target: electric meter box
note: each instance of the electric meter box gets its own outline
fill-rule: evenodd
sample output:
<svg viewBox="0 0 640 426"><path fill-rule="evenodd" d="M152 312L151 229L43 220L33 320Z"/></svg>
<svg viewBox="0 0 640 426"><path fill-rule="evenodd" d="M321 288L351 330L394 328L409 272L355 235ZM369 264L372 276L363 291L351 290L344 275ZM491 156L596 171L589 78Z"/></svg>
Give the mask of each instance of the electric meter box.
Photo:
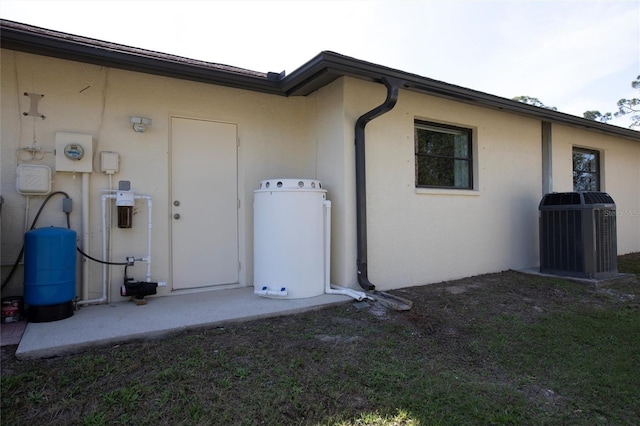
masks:
<svg viewBox="0 0 640 426"><path fill-rule="evenodd" d="M92 135L72 133L56 133L55 140L55 168L57 172L68 172L91 173L93 170L93 142Z"/></svg>

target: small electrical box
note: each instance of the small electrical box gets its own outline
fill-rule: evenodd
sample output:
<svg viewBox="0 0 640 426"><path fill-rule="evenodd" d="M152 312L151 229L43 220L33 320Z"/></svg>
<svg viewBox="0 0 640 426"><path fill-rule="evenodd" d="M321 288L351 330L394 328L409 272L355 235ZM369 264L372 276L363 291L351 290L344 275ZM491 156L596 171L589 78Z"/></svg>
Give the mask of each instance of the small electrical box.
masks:
<svg viewBox="0 0 640 426"><path fill-rule="evenodd" d="M119 172L119 155L117 152L103 151L100 153L101 167L101 172L108 174L113 174Z"/></svg>
<svg viewBox="0 0 640 426"><path fill-rule="evenodd" d="M93 142L92 135L71 133L56 133L55 140L55 159L56 161L55 168L57 172L72 172L89 173L93 171Z"/></svg>
<svg viewBox="0 0 640 426"><path fill-rule="evenodd" d="M50 193L51 189L51 170L47 165L24 164L20 164L17 168L17 173L16 188L17 192L23 195L45 195Z"/></svg>

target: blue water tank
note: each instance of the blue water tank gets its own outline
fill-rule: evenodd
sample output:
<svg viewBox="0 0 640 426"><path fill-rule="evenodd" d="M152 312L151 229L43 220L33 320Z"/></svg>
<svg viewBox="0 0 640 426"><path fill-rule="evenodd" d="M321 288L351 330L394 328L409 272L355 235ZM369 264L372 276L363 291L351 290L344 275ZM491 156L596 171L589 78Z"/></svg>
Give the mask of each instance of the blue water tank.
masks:
<svg viewBox="0 0 640 426"><path fill-rule="evenodd" d="M24 283L24 303L29 306L28 311L29 322L42 322L53 321L66 318L73 315L73 301L76 296L76 232L67 228L50 227L31 230L25 234Z"/></svg>

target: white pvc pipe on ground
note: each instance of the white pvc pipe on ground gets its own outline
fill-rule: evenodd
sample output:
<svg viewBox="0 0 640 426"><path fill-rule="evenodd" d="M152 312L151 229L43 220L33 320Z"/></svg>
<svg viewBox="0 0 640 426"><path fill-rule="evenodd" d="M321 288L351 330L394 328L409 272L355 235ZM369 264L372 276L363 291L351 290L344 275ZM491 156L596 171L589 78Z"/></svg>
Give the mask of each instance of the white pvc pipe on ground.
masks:
<svg viewBox="0 0 640 426"><path fill-rule="evenodd" d="M325 264L324 262L325 270L324 272L325 276L325 294L331 294L344 295L349 296L359 301L369 298L366 294L355 290L334 285L332 286L330 282L330 257L331 235L331 201L325 199L324 204L325 211L324 224L325 235L324 242L325 240L324 252Z"/></svg>

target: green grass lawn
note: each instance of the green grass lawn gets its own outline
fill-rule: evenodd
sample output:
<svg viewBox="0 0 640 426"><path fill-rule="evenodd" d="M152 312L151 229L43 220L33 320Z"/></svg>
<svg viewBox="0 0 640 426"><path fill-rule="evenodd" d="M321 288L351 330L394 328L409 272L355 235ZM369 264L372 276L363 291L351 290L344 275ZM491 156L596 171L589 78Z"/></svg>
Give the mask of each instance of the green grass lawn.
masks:
<svg viewBox="0 0 640 426"><path fill-rule="evenodd" d="M415 302L411 312L386 311L378 306L357 309L352 303L314 312L179 334L168 338L100 348L76 355L35 361L18 361L3 348L1 395L2 425L261 425L493 425L505 424L640 425L640 283L632 281L597 286L508 272L401 290L396 293ZM620 258L620 271L639 274L640 257Z"/></svg>
<svg viewBox="0 0 640 426"><path fill-rule="evenodd" d="M623 256L618 258L618 263L619 271L631 274L635 274L639 281L640 279L640 253L636 253L635 255Z"/></svg>

